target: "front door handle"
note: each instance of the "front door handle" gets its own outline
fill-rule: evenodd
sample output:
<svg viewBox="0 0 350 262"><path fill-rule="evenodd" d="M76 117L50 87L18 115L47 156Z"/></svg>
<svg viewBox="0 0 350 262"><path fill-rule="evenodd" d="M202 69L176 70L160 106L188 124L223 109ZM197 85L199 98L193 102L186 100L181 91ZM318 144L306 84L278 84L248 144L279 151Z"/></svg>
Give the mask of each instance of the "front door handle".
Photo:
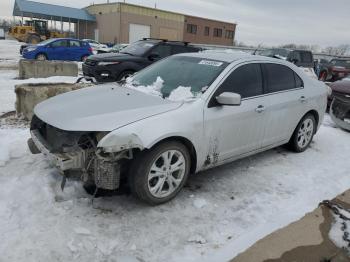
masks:
<svg viewBox="0 0 350 262"><path fill-rule="evenodd" d="M305 96L301 96L299 99L300 102L303 103L307 102L307 98Z"/></svg>
<svg viewBox="0 0 350 262"><path fill-rule="evenodd" d="M265 107L263 105L259 105L255 110L257 113L261 113L265 111Z"/></svg>

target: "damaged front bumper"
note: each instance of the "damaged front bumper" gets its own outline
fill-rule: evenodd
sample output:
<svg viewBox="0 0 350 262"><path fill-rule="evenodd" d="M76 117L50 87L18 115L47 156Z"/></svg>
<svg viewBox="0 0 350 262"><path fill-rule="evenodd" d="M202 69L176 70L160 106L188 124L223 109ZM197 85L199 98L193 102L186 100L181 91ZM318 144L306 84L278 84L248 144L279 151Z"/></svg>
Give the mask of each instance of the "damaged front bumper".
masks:
<svg viewBox="0 0 350 262"><path fill-rule="evenodd" d="M119 188L120 182L120 172L121 168L119 162L120 159L126 159L130 157L128 152L121 152L112 156L110 154L106 155L101 154L100 150L92 149L79 149L71 152L57 153L52 153L52 150L41 134L39 130L31 130L31 138L28 142L28 146L33 154L42 153L48 159L51 164L57 168L65 178L68 171L78 171L79 176L85 183L89 182L89 183L93 182L96 186L98 188L110 190L115 190Z"/></svg>
<svg viewBox="0 0 350 262"><path fill-rule="evenodd" d="M350 95L342 94L335 93L333 96L334 96L332 103L330 107L330 114L333 121L340 127L346 130L350 131Z"/></svg>

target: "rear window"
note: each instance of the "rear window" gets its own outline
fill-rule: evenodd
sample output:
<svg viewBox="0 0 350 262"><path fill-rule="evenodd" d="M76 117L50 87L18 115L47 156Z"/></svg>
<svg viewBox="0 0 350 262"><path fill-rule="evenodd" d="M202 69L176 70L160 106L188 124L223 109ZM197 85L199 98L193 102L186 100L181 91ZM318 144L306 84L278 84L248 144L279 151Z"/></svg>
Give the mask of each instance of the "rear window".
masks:
<svg viewBox="0 0 350 262"><path fill-rule="evenodd" d="M299 76L296 75L295 72L288 67L283 65L275 64L264 64L264 74L266 78L267 83L266 92L268 93L272 93L289 90L301 87L303 86L303 83Z"/></svg>

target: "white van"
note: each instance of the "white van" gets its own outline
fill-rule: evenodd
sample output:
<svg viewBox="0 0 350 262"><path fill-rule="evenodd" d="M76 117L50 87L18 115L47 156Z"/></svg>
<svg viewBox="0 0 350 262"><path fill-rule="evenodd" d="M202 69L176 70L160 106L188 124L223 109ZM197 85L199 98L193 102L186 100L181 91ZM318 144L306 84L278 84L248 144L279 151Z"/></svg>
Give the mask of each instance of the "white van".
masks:
<svg viewBox="0 0 350 262"><path fill-rule="evenodd" d="M0 28L0 39L5 39L5 32L3 28Z"/></svg>

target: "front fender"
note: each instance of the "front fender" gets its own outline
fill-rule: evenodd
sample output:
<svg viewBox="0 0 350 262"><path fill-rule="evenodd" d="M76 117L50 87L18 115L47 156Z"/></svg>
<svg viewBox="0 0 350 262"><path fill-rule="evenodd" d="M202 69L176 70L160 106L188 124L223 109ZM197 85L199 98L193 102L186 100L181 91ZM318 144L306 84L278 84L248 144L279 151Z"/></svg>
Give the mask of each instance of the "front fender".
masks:
<svg viewBox="0 0 350 262"><path fill-rule="evenodd" d="M138 149L142 150L145 148L139 136L133 133L115 132L111 132L100 140L97 146L97 147L102 148L103 148L105 152L110 153L115 152L119 152L128 149L138 148Z"/></svg>

